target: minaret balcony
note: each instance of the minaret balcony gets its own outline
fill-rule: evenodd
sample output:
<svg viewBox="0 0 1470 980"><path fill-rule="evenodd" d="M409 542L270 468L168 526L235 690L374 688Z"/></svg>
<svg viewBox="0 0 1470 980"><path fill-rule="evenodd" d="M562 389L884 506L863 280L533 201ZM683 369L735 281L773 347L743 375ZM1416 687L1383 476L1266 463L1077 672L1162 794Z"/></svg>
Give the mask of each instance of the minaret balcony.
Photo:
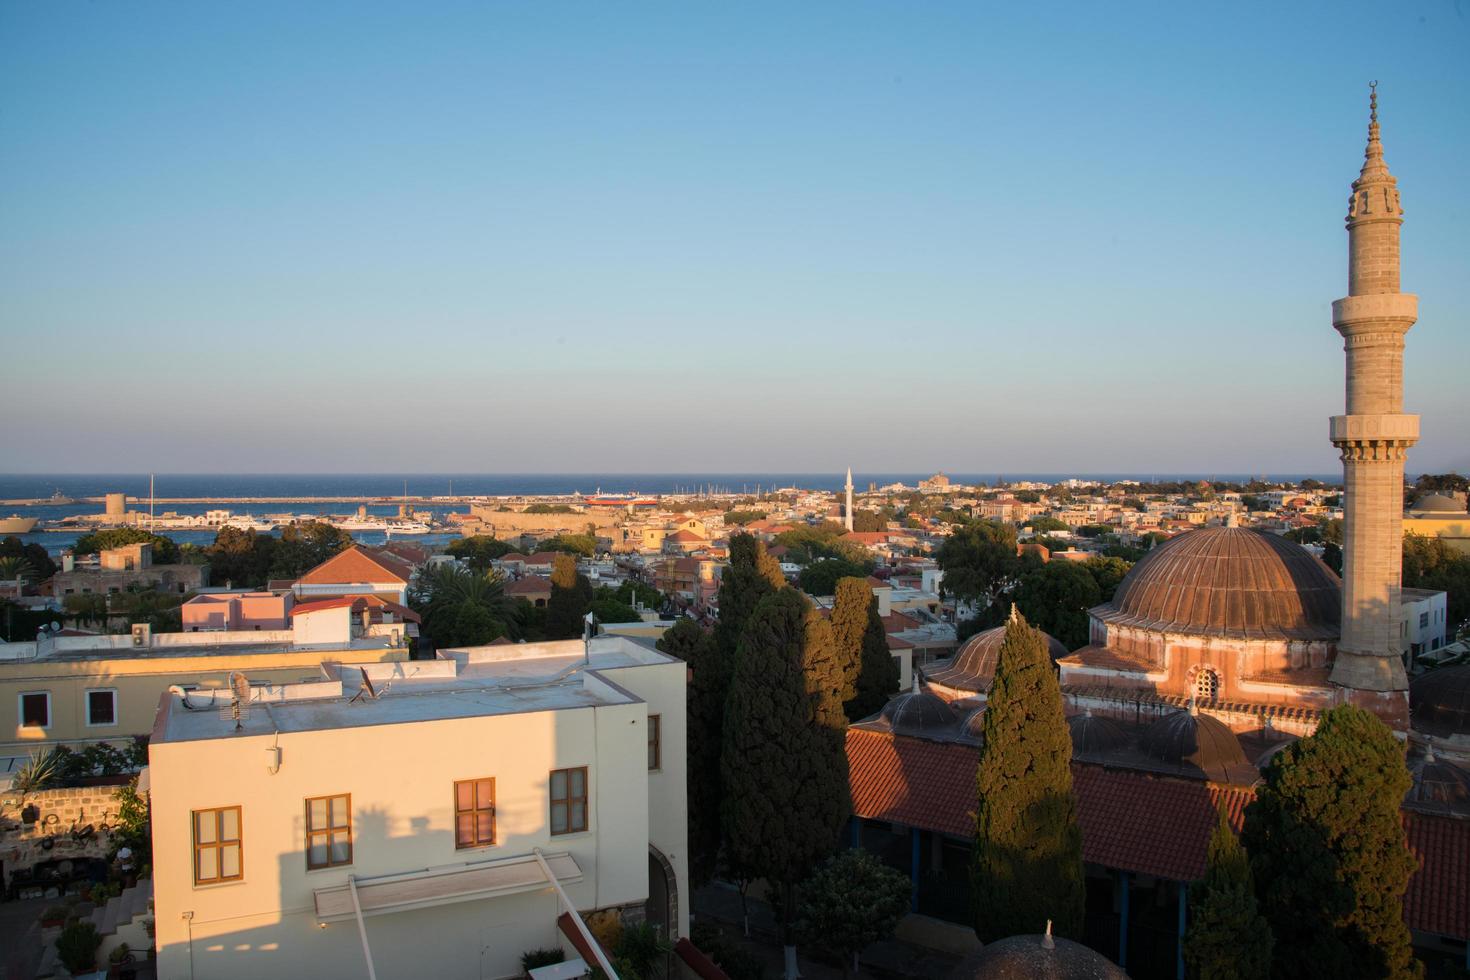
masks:
<svg viewBox="0 0 1470 980"><path fill-rule="evenodd" d="M1420 432L1420 416L1404 414L1381 414L1377 415L1339 415L1330 418L1330 440L1335 444L1381 441L1411 444L1418 440Z"/></svg>
<svg viewBox="0 0 1470 980"><path fill-rule="evenodd" d="M1366 323L1403 322L1405 331L1417 318L1417 295L1405 293L1376 293L1350 296L1336 300L1332 303L1333 323L1338 329Z"/></svg>

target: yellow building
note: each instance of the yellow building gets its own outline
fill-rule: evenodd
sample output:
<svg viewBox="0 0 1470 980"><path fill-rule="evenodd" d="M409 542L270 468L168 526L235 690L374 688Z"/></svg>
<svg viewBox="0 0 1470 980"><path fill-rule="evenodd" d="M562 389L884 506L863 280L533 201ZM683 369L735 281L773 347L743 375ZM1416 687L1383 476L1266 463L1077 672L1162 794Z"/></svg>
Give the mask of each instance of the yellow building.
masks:
<svg viewBox="0 0 1470 980"><path fill-rule="evenodd" d="M1431 494L1421 498L1404 513L1403 528L1405 534L1418 534L1425 537L1438 537L1448 546L1462 553L1470 554L1470 516L1463 501L1449 496Z"/></svg>

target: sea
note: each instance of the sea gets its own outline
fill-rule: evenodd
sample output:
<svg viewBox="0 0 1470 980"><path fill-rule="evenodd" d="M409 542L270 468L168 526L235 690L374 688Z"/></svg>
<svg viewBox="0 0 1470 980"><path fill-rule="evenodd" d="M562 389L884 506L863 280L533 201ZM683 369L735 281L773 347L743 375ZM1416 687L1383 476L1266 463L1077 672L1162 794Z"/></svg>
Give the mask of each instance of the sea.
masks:
<svg viewBox="0 0 1470 980"><path fill-rule="evenodd" d="M537 496L628 492L653 495L712 493L748 494L788 487L832 491L843 489L846 473L510 473L497 474L155 474L152 487L157 498L205 498L382 497L385 503L366 505L369 515L396 516L398 497ZM59 497L81 499L120 491L137 500L128 509L146 509L150 486L150 474L0 474L0 501ZM1073 478L1091 481L1212 479L1248 482L1262 474L996 473L947 473L955 483L973 485L1031 481L1053 483ZM357 510L353 504L162 504L156 511L192 515L218 508L254 515L287 512L298 515L345 516ZM5 508L0 517L13 513L47 522L79 514L101 513L101 504L49 504ZM853 473L858 489L901 483L913 487L933 472ZM53 555L75 543L77 532L38 531L20 537L25 541L42 543ZM210 544L214 538L213 530L161 531L179 543ZM465 503L445 500L413 505L415 510L430 510L439 518L453 510L467 511ZM1340 479L1339 474L1272 474L1269 480L1294 481L1310 477L1330 483ZM431 546L453 540L453 534L416 535L407 539ZM382 544L386 538L384 532L358 532L353 536L365 544Z"/></svg>

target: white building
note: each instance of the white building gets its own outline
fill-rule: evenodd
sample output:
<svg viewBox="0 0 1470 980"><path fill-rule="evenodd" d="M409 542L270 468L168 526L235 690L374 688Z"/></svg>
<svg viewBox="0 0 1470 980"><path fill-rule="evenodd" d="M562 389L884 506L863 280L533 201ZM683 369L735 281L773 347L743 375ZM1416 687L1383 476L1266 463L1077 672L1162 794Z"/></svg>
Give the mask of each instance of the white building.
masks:
<svg viewBox="0 0 1470 980"><path fill-rule="evenodd" d="M685 664L656 652L648 640L602 635L589 643L570 641L442 651L439 660L324 668L321 682L256 687L237 723L225 694L164 697L149 749L159 975L163 978L364 977L369 957L379 977L518 977L523 952L559 946L576 956L557 921L563 909L545 867L580 913L608 909L664 927L670 939L687 934Z"/></svg>
<svg viewBox="0 0 1470 980"><path fill-rule="evenodd" d="M1447 592L1404 587L1401 591L1401 648L1409 658L1409 667L1413 670L1414 658L1440 649L1446 643L1447 623Z"/></svg>

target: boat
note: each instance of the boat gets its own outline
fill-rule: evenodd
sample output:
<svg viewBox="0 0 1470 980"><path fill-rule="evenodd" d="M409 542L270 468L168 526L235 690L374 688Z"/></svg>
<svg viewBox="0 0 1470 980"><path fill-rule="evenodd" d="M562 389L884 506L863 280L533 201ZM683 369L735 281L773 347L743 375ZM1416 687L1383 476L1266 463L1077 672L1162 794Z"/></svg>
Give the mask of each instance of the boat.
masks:
<svg viewBox="0 0 1470 980"><path fill-rule="evenodd" d="M0 534L26 534L31 532L36 526L38 522L37 518L22 517L18 515L12 515L8 518L0 519Z"/></svg>
<svg viewBox="0 0 1470 980"><path fill-rule="evenodd" d="M383 531L389 530L390 526L387 521L381 519L360 517L341 519L330 521L333 526L341 530L352 532Z"/></svg>
<svg viewBox="0 0 1470 980"><path fill-rule="evenodd" d="M396 521L388 524L386 531L389 534L412 535L419 535L432 533L432 529L426 524L416 521Z"/></svg>
<svg viewBox="0 0 1470 980"><path fill-rule="evenodd" d="M224 521L221 526L245 531L268 532L274 530L276 525L269 521L247 515L235 515Z"/></svg>
<svg viewBox="0 0 1470 980"><path fill-rule="evenodd" d="M652 508L658 506L659 501L653 497L636 493L604 493L599 490L596 494L582 498L586 506L594 507L635 508Z"/></svg>

